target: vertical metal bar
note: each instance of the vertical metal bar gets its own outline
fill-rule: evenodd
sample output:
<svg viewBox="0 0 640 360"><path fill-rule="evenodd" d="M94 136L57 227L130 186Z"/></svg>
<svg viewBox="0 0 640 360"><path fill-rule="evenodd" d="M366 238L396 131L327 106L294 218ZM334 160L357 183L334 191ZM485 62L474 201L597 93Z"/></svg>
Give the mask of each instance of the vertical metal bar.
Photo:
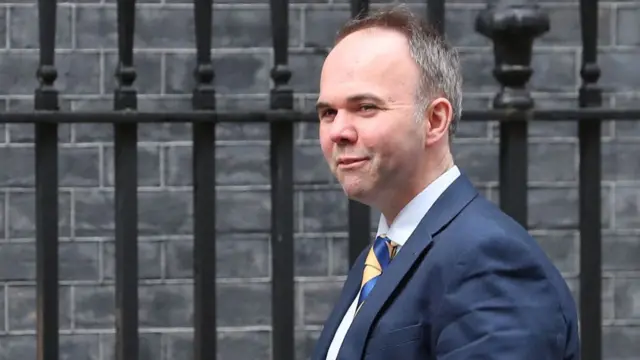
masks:
<svg viewBox="0 0 640 360"><path fill-rule="evenodd" d="M602 251L601 230L601 121L591 121L578 123L580 161L579 166L579 217L581 243L580 250L580 292L581 352L583 360L602 360L602 314L601 273L602 269L601 258ZM601 73L597 62L598 0L581 0L580 7L583 49L581 74L582 84L579 93L579 107L600 107L602 103L602 90L596 85Z"/></svg>
<svg viewBox="0 0 640 360"><path fill-rule="evenodd" d="M273 359L293 359L295 354L294 339L294 263L293 224L294 214L293 153L294 147L292 122L279 122L270 124L270 152L272 221L271 236L272 258L272 287ZM293 91L288 84L292 74L288 66L289 0L270 0L270 6L274 59L274 67L271 72L273 87L270 93L270 109L293 109Z"/></svg>
<svg viewBox="0 0 640 360"><path fill-rule="evenodd" d="M441 36L445 34L445 0L427 0L427 18L429 25L435 29Z"/></svg>
<svg viewBox="0 0 640 360"><path fill-rule="evenodd" d="M509 0L496 0L488 3L487 8L480 13L476 20L476 30L493 41L495 62L494 75L500 84L501 88L494 98L493 108L505 108L513 110L509 116L520 121L509 121L503 118L500 127L500 203L503 210L523 226L527 228L527 195L528 161L527 150L528 110L533 108L534 102L526 86L532 73L531 62L534 39L549 30L549 17L533 2L515 5Z"/></svg>
<svg viewBox="0 0 640 360"><path fill-rule="evenodd" d="M194 354L196 360L215 360L217 355L216 306L216 244L215 221L215 123L198 123L192 125L193 145L192 149L193 169L194 233L194 299L195 303L194 330ZM192 105L195 110L215 110L215 96L213 82L215 74L211 58L212 0L194 0L195 33L197 52L197 65L194 71L196 86L193 92Z"/></svg>
<svg viewBox="0 0 640 360"><path fill-rule="evenodd" d="M138 236L137 159L137 123L123 123L114 125L115 199L116 314L116 360L137 360L139 352L138 322L138 251L137 240ZM119 61L115 75L119 83L114 94L114 109L120 111L135 111L137 107L137 93L133 86L136 76L133 59L135 8L135 0L117 0L117 8Z"/></svg>
<svg viewBox="0 0 640 360"><path fill-rule="evenodd" d="M369 206L353 200L348 200L348 222L349 230L348 256L350 265L354 264L358 256L366 247L370 245L371 233L371 214ZM362 17L367 15L369 10L369 0L351 0L351 10L352 18Z"/></svg>
<svg viewBox="0 0 640 360"><path fill-rule="evenodd" d="M367 0L350 0L351 18L359 18L365 16L369 13L369 1Z"/></svg>
<svg viewBox="0 0 640 360"><path fill-rule="evenodd" d="M59 215L58 210L58 123L35 124L36 236L36 281L37 303L37 360L59 360L59 329L58 258ZM54 65L57 0L38 0L39 23L40 63L36 74L39 81L39 88L35 89L34 104L36 110L58 110L58 91L53 87L58 74Z"/></svg>

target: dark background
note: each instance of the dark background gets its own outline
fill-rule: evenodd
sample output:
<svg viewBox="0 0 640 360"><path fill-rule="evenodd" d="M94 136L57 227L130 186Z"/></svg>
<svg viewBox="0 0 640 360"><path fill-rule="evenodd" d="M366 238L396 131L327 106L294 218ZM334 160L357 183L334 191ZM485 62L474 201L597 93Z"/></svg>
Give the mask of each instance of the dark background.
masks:
<svg viewBox="0 0 640 360"><path fill-rule="evenodd" d="M111 126L83 125L61 126L60 186L61 276L60 302L61 350L68 360L113 358L114 297L113 288L113 163ZM222 125L218 126L218 257L219 295L218 306L221 359L268 359L270 355L270 211L267 125ZM188 125L140 125L140 290L141 354L143 359L191 359L192 296L190 134ZM603 126L603 302L605 359L639 359L640 345L640 123L606 122ZM320 156L316 125L296 126L296 314L298 359L306 358L342 284L347 268L346 201ZM35 323L34 168L31 126L0 125L0 359L35 359ZM529 220L532 231L567 279L577 298L579 249L577 226L577 149L576 126L570 122L538 123L531 126ZM57 63L63 110L111 110L116 55L116 10L114 2L79 1L59 4ZM192 4L178 1L146 1L139 5L135 40L141 110L190 109L194 47ZM214 11L214 56L220 109L266 109L272 61L269 9L265 0L243 0L216 4ZM580 35L578 1L543 2L551 17L551 31L536 43L532 87L539 107L575 107L579 83ZM605 87L606 106L635 106L639 97L640 1L603 1L600 7L601 85ZM15 111L31 109L37 63L37 8L33 2L0 3L0 109ZM291 5L290 57L297 108L311 108L315 100L322 57L309 49L314 45L329 46L336 27L350 15L347 2L299 1ZM497 87L491 73L493 59L489 41L474 33L473 22L483 2L447 1L447 36L460 49L465 78L465 108L487 108ZM497 201L498 157L497 128L494 123L462 123L454 147L457 162L489 197ZM425 7L419 4L415 10L425 13Z"/></svg>

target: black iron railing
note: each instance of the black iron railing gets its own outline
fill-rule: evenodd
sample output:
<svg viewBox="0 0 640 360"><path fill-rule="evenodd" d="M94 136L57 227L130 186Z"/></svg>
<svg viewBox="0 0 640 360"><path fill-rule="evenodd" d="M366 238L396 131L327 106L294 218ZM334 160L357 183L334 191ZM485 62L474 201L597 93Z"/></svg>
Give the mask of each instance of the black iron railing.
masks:
<svg viewBox="0 0 640 360"><path fill-rule="evenodd" d="M37 312L38 360L55 360L59 358L58 317L58 126L63 123L110 123L115 129L115 149L116 339L118 360L138 360L137 169L137 126L142 123L187 122L192 124L194 196L195 360L210 360L216 358L215 267L215 195L215 124L225 122L257 122L270 124L272 218L271 235L272 249L273 359L294 359L293 213L293 125L297 122L316 122L316 114L293 111L293 92L288 83L292 73L288 68L288 0L271 0L274 65L271 74L273 85L270 95L270 110L255 112L216 112L213 82L215 72L211 60L212 0L194 0L195 35L197 47L196 85L192 97L193 112L151 113L137 111L136 72L133 61L135 0L117 0L119 63L115 73L119 84L114 94L114 112L60 112L58 106L58 93L55 89L56 71L54 63L57 0L39 0L40 65L36 74L41 84L35 92L35 111L30 113L1 113L0 123L35 123L37 218ZM526 227L527 213L527 129L530 121L576 120L579 125L580 159L580 312L583 359L601 360L601 205L600 190L601 120L640 119L640 109L604 109L597 82L600 71L597 64L598 0L580 0L583 48L579 108L537 110L526 86L533 70L530 65L534 40L549 29L549 19L533 2L501 0L492 2L477 18L476 30L493 41L495 60L494 74L501 87L494 100L494 110L465 110L462 122L500 120L500 205ZM369 242L370 216L367 206L349 202L349 257L352 261ZM444 32L444 0L427 0L428 18L439 32ZM352 16L369 11L368 1L351 0Z"/></svg>

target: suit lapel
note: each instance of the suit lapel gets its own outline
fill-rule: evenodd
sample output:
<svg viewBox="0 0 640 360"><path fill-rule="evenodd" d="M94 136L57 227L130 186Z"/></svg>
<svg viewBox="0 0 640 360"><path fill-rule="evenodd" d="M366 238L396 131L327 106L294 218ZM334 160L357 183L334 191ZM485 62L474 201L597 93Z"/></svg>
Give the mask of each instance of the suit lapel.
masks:
<svg viewBox="0 0 640 360"><path fill-rule="evenodd" d="M351 305L356 295L360 288L362 275L364 267L364 260L369 248L368 246L360 255L355 262L348 274L347 279L344 285L340 296L325 324L316 345L313 358L315 360L324 360L334 335L350 305Z"/></svg>
<svg viewBox="0 0 640 360"><path fill-rule="evenodd" d="M378 281L359 311L346 335L345 340L338 356L338 360L349 360L358 359L362 357L368 336L374 321L383 307L399 284L423 252L427 250L433 241L433 237L443 228L468 204L479 194L477 192L467 177L461 174L434 204L404 245ZM362 274L354 276L360 279Z"/></svg>

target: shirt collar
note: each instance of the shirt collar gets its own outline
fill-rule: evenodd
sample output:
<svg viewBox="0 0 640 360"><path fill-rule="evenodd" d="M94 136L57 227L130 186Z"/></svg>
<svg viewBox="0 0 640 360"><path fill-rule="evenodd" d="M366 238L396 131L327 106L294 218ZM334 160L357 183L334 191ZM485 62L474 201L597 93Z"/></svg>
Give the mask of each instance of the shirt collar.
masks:
<svg viewBox="0 0 640 360"><path fill-rule="evenodd" d="M459 168L455 165L430 184L407 204L400 212L392 224L388 225L386 218L381 213L378 228L377 235L385 234L391 240L401 246L406 242L422 219L435 202L446 189L457 179L460 174Z"/></svg>

